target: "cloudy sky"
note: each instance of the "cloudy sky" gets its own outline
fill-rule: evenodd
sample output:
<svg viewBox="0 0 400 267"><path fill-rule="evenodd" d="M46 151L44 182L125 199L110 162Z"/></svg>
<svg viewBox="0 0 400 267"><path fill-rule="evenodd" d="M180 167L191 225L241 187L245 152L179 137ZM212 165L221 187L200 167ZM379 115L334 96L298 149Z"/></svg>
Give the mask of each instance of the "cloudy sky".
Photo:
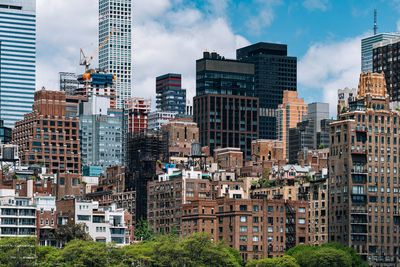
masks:
<svg viewBox="0 0 400 267"><path fill-rule="evenodd" d="M331 114L334 114L336 99L336 89L346 87L353 87L357 85L360 68L360 39L372 33L373 9L377 7L379 32L394 32L400 29L400 0L270 0L133 0L134 9L133 14L133 96L155 97L155 77L170 72L183 73L183 86L188 89L188 100L195 95L195 60L201 57L203 50L214 50L228 58L234 58L236 48L260 41L284 43L288 44L289 55L298 57L298 93L308 103L315 101L325 101L331 103ZM79 48L83 48L86 54L91 54L98 44L97 37L98 13L97 0L37 0L37 62L37 89L43 86L51 90L58 88L58 71L68 71L82 73L84 68L79 65Z"/></svg>

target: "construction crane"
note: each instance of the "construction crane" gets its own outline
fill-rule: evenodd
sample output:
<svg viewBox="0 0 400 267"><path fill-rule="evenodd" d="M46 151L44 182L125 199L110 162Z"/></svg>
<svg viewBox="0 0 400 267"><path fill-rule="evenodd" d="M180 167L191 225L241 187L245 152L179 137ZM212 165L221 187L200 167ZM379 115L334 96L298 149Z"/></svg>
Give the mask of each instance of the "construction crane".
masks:
<svg viewBox="0 0 400 267"><path fill-rule="evenodd" d="M85 71L89 73L90 63L97 54L101 48L105 45L108 40L109 40L113 33L117 31L117 29L113 29L103 41L96 50L89 58L87 57L86 56L83 51L81 47L80 50L80 65L85 66Z"/></svg>

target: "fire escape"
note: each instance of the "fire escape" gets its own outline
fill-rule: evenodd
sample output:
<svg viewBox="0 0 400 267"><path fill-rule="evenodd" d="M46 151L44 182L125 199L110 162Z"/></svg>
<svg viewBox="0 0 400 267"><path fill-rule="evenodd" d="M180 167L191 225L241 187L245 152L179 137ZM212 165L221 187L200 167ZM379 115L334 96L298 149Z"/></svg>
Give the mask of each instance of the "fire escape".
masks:
<svg viewBox="0 0 400 267"><path fill-rule="evenodd" d="M285 201L286 213L286 240L286 251L295 246L296 246L296 213L295 209L291 204L289 200Z"/></svg>

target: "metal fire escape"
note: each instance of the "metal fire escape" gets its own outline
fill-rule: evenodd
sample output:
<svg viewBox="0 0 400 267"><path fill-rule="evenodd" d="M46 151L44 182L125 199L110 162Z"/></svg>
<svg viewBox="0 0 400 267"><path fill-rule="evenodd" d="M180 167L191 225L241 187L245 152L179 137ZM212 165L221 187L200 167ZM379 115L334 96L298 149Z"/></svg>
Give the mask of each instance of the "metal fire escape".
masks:
<svg viewBox="0 0 400 267"><path fill-rule="evenodd" d="M296 246L296 213L295 209L291 204L289 200L285 200L286 216L286 243L286 251L295 246Z"/></svg>

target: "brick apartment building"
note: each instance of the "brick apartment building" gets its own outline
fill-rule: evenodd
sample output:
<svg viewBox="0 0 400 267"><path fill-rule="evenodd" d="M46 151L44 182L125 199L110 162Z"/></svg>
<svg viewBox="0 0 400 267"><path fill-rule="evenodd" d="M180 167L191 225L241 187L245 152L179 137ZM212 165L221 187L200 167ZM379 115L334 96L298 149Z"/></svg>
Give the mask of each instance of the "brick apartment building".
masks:
<svg viewBox="0 0 400 267"><path fill-rule="evenodd" d="M183 236L187 236L193 233L200 232L209 232L214 240L224 240L230 246L239 250L244 261L263 258L283 256L286 250L296 245L308 243L308 203L304 201L287 201L278 198L270 200L263 196L258 196L252 199L244 199L218 198L214 200L199 200L183 205L182 226L182 232Z"/></svg>
<svg viewBox="0 0 400 267"><path fill-rule="evenodd" d="M368 73L360 75L358 93L354 101L349 103L349 111L338 115L338 121L330 124L329 192L329 241L355 248L369 264L376 266L395 266L398 262L400 234L400 199L399 190L400 180L398 176L399 167L398 160L400 150L398 137L400 118L399 112L389 108L389 96L387 92L384 74Z"/></svg>
<svg viewBox="0 0 400 267"><path fill-rule="evenodd" d="M79 174L81 170L78 118L67 116L67 98L71 96L66 96L64 92L40 90L35 93L34 103L32 112L24 115L24 119L15 123L15 127L13 131L13 143L19 146L19 154L21 163L31 165L38 164L42 164L48 168L51 173L72 173Z"/></svg>

